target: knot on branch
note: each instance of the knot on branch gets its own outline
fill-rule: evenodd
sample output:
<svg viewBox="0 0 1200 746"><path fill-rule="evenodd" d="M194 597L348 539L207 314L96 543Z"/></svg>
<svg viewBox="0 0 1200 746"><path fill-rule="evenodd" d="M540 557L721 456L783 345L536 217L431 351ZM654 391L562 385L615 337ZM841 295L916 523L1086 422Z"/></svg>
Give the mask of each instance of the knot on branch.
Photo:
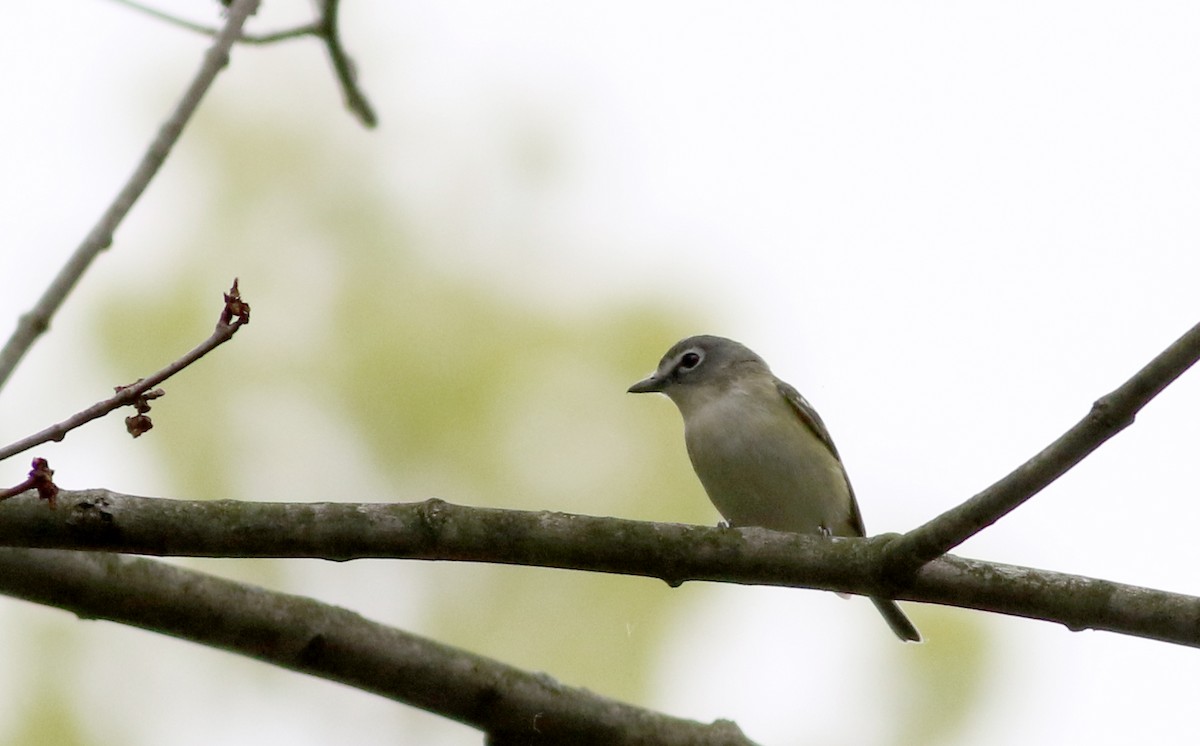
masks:
<svg viewBox="0 0 1200 746"><path fill-rule="evenodd" d="M426 535L436 544L448 519L447 510L448 504L444 500L437 498L430 498L422 503L418 514Z"/></svg>
<svg viewBox="0 0 1200 746"><path fill-rule="evenodd" d="M1094 402L1088 416L1093 423L1106 431L1118 432L1132 424L1135 420L1135 412L1124 406L1120 407L1116 406L1110 393Z"/></svg>
<svg viewBox="0 0 1200 746"><path fill-rule="evenodd" d="M90 496L76 501L70 508L69 514L65 521L70 533L75 540L90 547L103 548L119 545L123 537L121 527L114 512L114 504L105 494Z"/></svg>

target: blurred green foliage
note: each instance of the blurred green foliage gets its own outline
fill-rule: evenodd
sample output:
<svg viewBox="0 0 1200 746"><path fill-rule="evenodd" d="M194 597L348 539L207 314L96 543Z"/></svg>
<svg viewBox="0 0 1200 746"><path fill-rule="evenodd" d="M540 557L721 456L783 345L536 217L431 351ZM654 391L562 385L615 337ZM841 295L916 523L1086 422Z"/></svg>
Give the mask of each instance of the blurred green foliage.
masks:
<svg viewBox="0 0 1200 746"><path fill-rule="evenodd" d="M941 607L914 607L919 612L914 618L926 641L914 651L910 645L902 651L904 664L892 668L890 690L901 692L899 717L894 733L897 746L961 743L967 727L982 701L981 692L987 680L987 674L995 663L995 652L984 616L977 612Z"/></svg>
<svg viewBox="0 0 1200 746"><path fill-rule="evenodd" d="M96 746L102 742L88 728L85 711L69 706L73 695L70 678L64 675L76 665L82 652L76 638L71 634L75 626L65 618L26 628L25 650L36 651L38 666L21 668L31 677L21 682L22 696L16 701L7 703L19 716L14 720L15 727L3 734L0 744L7 746L24 746L31 744L54 746Z"/></svg>

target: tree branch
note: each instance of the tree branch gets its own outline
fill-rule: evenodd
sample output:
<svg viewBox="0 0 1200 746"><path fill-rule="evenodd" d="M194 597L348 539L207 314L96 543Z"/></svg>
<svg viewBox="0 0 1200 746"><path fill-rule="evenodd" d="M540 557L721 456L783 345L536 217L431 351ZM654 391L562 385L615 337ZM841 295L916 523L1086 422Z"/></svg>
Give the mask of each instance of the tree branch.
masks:
<svg viewBox="0 0 1200 746"><path fill-rule="evenodd" d="M184 127L196 110L202 98L228 60L230 49L238 37L246 20L258 8L258 0L236 0L228 12L228 19L204 57L200 69L170 116L162 126L135 170L96 224L60 270L33 308L19 318L17 327L0 351L0 389L4 385L24 356L36 341L49 327L53 317L96 256L111 245L116 230L153 179L178 140Z"/></svg>
<svg viewBox="0 0 1200 746"><path fill-rule="evenodd" d="M0 506L0 545L111 551L167 556L313 558L336 560L375 558L463 561L549 567L659 578L674 586L694 580L811 588L942 604L1057 622L1073 630L1095 628L1200 648L1200 598L1055 572L947 556L927 564L901 589L890 587L882 573L892 535L863 539L831 539L752 528L735 529L643 522L568 514L460 507L437 500L404 504L198 502L136 497L99 490L58 493L59 510L50 511L31 494Z"/></svg>
<svg viewBox="0 0 1200 746"><path fill-rule="evenodd" d="M135 438L151 427L146 412L150 409L145 400L163 395L161 391L151 391L154 387L181 371L233 337L240 328L249 322L250 306L241 299L236 278L231 289L224 297L225 304L213 332L209 338L178 359L158 371L127 386L116 387L116 394L91 406L60 422L0 449L0 461L44 443L61 441L70 431L124 406L138 405L139 415L127 419L127 428Z"/></svg>
<svg viewBox="0 0 1200 746"><path fill-rule="evenodd" d="M374 109L358 84L355 66L342 44L339 28L339 0L319 0L320 16L317 21L294 28L262 35L242 35L238 40L243 43L261 45L308 36L313 36L321 40L326 46L336 78L342 90L346 106L365 127L374 128L378 122ZM180 28L211 36L217 33L217 29L186 20L132 0L112 0L121 4Z"/></svg>
<svg viewBox="0 0 1200 746"><path fill-rule="evenodd" d="M179 28L212 37L217 35L221 29L190 21L133 0L112 0L112 1ZM239 44L263 45L306 36L320 36L321 30L318 23L311 23L294 28L262 35L257 35L242 33L237 40Z"/></svg>
<svg viewBox="0 0 1200 746"><path fill-rule="evenodd" d="M951 550L1019 506L1089 455L1101 445L1134 422L1136 414L1152 399L1200 359L1200 324L1197 324L1117 389L1096 401L1088 414L1059 438L1008 475L967 501L897 538L887 550L887 574L898 583L925 563Z"/></svg>
<svg viewBox="0 0 1200 746"><path fill-rule="evenodd" d="M68 610L85 619L106 619L174 636L261 660L281 667L343 683L456 720L487 732L494 742L600 744L751 744L734 724L723 720L709 726L656 713L557 683L548 676L531 674L488 658L434 642L364 618L351 611L145 559L102 553L82 553L50 550L0 549L0 593Z"/></svg>
<svg viewBox="0 0 1200 746"><path fill-rule="evenodd" d="M367 128L374 128L377 124L377 117L370 103L357 83L357 72L341 41L339 29L339 0L323 0L324 10L320 23L321 32L320 36L325 42L335 74L342 89L346 106Z"/></svg>

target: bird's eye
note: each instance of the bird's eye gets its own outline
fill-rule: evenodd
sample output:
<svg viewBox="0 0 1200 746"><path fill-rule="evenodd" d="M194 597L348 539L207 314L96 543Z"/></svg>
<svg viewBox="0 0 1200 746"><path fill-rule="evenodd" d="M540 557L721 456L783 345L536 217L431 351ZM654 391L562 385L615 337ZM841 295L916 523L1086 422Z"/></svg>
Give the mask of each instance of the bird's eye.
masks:
<svg viewBox="0 0 1200 746"><path fill-rule="evenodd" d="M696 367L700 363L702 358L698 352L690 351L681 356L678 366L678 369L682 371L690 370Z"/></svg>

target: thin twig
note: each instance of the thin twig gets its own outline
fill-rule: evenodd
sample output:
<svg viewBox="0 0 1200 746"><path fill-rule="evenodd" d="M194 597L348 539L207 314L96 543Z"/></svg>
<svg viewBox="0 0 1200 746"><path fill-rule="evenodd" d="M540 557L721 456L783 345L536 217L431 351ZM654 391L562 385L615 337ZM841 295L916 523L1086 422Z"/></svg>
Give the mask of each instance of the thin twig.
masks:
<svg viewBox="0 0 1200 746"><path fill-rule="evenodd" d="M238 42L254 45L267 45L283 41L302 38L308 36L320 36L320 23L314 22L289 29L258 35L243 35Z"/></svg>
<svg viewBox="0 0 1200 746"><path fill-rule="evenodd" d="M219 32L218 28L197 23L132 0L111 0L117 3L133 9L174 26L210 37L216 36ZM306 36L320 36L322 27L317 23L310 23L290 29L261 35L243 34L238 38L237 42L255 45L263 45Z"/></svg>
<svg viewBox="0 0 1200 746"><path fill-rule="evenodd" d="M259 35L243 34L238 40L244 43L262 45L309 36L313 36L321 40L326 46L336 78L342 90L346 107L365 127L374 128L378 122L376 113L357 81L356 67L342 44L339 27L339 0L320 0L321 13L319 20L290 29ZM112 0L121 4L183 29L210 36L217 33L217 29L178 17L132 0Z"/></svg>
<svg viewBox="0 0 1200 746"><path fill-rule="evenodd" d="M889 546L885 563L887 575L902 585L905 577L927 562L946 553L1019 506L1074 466L1108 440L1133 423L1136 415L1147 403L1200 359L1200 324L1197 324L1116 390L1096 401L1090 411L1083 419L1043 450L1006 476L971 499L897 538Z"/></svg>
<svg viewBox="0 0 1200 746"><path fill-rule="evenodd" d="M647 744L713 746L753 746L735 725L725 720L709 725L665 715L597 695L500 662L374 622L348 610L146 559L48 550L0 549L0 593L72 611L83 619L106 619L166 634L344 684L423 709L487 732L491 743L583 744Z"/></svg>
<svg viewBox="0 0 1200 746"><path fill-rule="evenodd" d="M228 61L230 49L239 36L242 26L258 7L259 0L237 0L229 10L228 19L205 56L198 72L179 102L148 148L134 172L98 221L61 269L32 309L20 317L16 328L0 352L0 389L4 385L32 345L49 327L52 319L96 256L111 245L116 230L159 170L206 92Z"/></svg>
<svg viewBox="0 0 1200 746"><path fill-rule="evenodd" d="M368 128L374 128L377 124L377 116L362 90L358 85L355 65L347 54L341 41L338 22L338 11L340 0L324 0L324 12L322 18L322 31L321 36L325 41L336 76L342 89L347 108Z"/></svg>
<svg viewBox="0 0 1200 746"><path fill-rule="evenodd" d="M209 338L175 361L158 371L127 386L117 387L115 395L99 402L61 422L0 449L0 461L44 443L61 441L70 431L101 417L123 406L134 405L149 395L153 396L153 388L198 360L233 337L237 330L249 322L249 306L241 299L236 278L230 293L225 295L225 304L215 329Z"/></svg>
<svg viewBox="0 0 1200 746"><path fill-rule="evenodd" d="M112 1L133 9L174 26L209 36L214 36L218 33L219 29L190 21L159 10L147 5L131 0L114 0Z"/></svg>

